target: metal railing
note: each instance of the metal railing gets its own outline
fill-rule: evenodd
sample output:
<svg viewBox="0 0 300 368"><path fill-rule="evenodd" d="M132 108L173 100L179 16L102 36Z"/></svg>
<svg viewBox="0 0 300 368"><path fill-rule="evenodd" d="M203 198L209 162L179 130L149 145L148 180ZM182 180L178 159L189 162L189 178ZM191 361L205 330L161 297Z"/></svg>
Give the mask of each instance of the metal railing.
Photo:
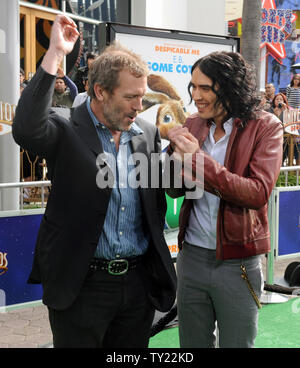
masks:
<svg viewBox="0 0 300 368"><path fill-rule="evenodd" d="M24 209L24 188L32 187L41 188L41 207L44 208L45 206L45 188L51 186L51 181L30 181L26 182L8 183L0 183L0 192L2 189L15 188L20 188L20 209ZM283 166L280 170L281 173L284 173L285 177L284 181L285 186L288 186L289 177L289 173L294 173L295 179L295 185L300 185L300 166L286 166L288 167Z"/></svg>
<svg viewBox="0 0 300 368"><path fill-rule="evenodd" d="M271 240L271 251L267 255L267 284L273 284L274 270L274 262L275 258L274 251L274 243L276 235L276 231L275 210L274 191L273 191L269 200L269 220ZM46 203L45 198L45 188L50 187L51 185L51 181L33 181L29 182L7 183L0 183L0 193L3 189L14 188L20 188L20 210L24 209L24 188L29 187L34 187L41 188L41 207L44 208ZM300 166L292 166L286 167L282 166L280 172L285 174L285 186L292 186L288 182L289 178L289 174L292 174L294 176L295 186L299 186Z"/></svg>
<svg viewBox="0 0 300 368"><path fill-rule="evenodd" d="M27 182L7 183L0 183L0 190L4 189L13 188L19 188L20 190L20 209L24 209L24 188L28 187L32 187L41 188L41 207L44 208L45 206L45 187L50 187L51 185L51 181L30 181L32 182Z"/></svg>
<svg viewBox="0 0 300 368"><path fill-rule="evenodd" d="M276 189L273 190L269 199L268 212L270 233L271 247L271 251L267 255L266 283L273 284L274 282L274 267L275 259L276 239L278 231L276 219L276 197L275 193ZM299 180L300 166L284 166L280 168L280 173L284 173L285 178L283 183L281 183L281 187L288 187L295 186L293 187L299 186ZM293 175L293 180L294 184L288 181ZM276 187L279 188L279 186Z"/></svg>
<svg viewBox="0 0 300 368"><path fill-rule="evenodd" d="M284 173L285 177L285 186L288 186L288 178L289 180L288 174L291 172L295 172L296 180L296 181L295 185L299 186L299 180L300 166L282 166L280 170L281 173Z"/></svg>

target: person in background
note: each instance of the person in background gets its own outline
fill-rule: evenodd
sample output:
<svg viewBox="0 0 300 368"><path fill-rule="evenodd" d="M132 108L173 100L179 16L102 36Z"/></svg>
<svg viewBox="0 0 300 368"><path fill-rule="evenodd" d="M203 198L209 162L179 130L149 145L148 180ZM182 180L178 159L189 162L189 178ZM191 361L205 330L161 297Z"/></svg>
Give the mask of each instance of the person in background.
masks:
<svg viewBox="0 0 300 368"><path fill-rule="evenodd" d="M88 97L88 92L87 94L88 88L88 79L86 76L84 79L85 92L82 92L77 95L74 100L73 103L72 107L76 107L85 102Z"/></svg>
<svg viewBox="0 0 300 368"><path fill-rule="evenodd" d="M87 79L88 73L89 70L94 60L96 59L97 55L93 53L89 52L91 53L87 53L86 58L86 66L80 67L77 71L74 79L74 83L76 84L79 93L84 93L85 91L85 80Z"/></svg>
<svg viewBox="0 0 300 368"><path fill-rule="evenodd" d="M276 115L258 109L260 100L257 95L254 70L248 65L240 54L232 52L214 52L196 61L192 67L189 91L191 98L195 103L198 112L188 117L184 126L171 129L168 133L170 146L166 160L172 157L183 162L183 178L204 189L202 197L190 198L189 191L184 185L180 188L174 186L166 191L173 198L185 195L179 217L179 225L177 266L178 288L177 300L180 344L182 348L214 347L216 321L219 332L219 347L246 348L253 347L257 331L259 301L264 282L261 267L261 255L270 252L270 235L268 223L268 200L279 174L282 160L282 125ZM192 159L185 160L186 155Z"/></svg>
<svg viewBox="0 0 300 368"><path fill-rule="evenodd" d="M275 95L275 88L273 84L271 83L267 83L265 86L265 90L267 103L271 104L273 99Z"/></svg>
<svg viewBox="0 0 300 368"><path fill-rule="evenodd" d="M28 82L26 81L25 77L25 73L23 69L21 67L20 70L20 95L21 95L23 91L26 87Z"/></svg>
<svg viewBox="0 0 300 368"><path fill-rule="evenodd" d="M268 111L270 109L271 105L268 101L267 103L266 93L263 91L261 91L261 100L260 105L259 105L262 110Z"/></svg>
<svg viewBox="0 0 300 368"><path fill-rule="evenodd" d="M25 78L25 73L23 69L21 67L20 70L20 87L21 85L25 86L23 87L24 89L27 84L28 83Z"/></svg>
<svg viewBox="0 0 300 368"><path fill-rule="evenodd" d="M300 74L294 74L291 81L290 85L286 87L286 94L288 101L290 107L296 109L300 109ZM298 137L294 137L294 156L296 163L297 167L298 166L300 165L300 138Z"/></svg>
<svg viewBox="0 0 300 368"><path fill-rule="evenodd" d="M287 86L286 90L286 94L290 107L297 109L300 109L300 74L294 74L293 77L289 86Z"/></svg>
<svg viewBox="0 0 300 368"><path fill-rule="evenodd" d="M284 126L284 111L289 110L289 104L286 96L282 93L277 93L274 97L269 110L268 111L276 115L281 121L283 126ZM288 156L288 141L287 137L284 137L283 146L283 157L282 163L283 165Z"/></svg>
<svg viewBox="0 0 300 368"><path fill-rule="evenodd" d="M72 107L73 102L78 93L78 90L75 84L69 77L65 75L61 67L59 67L57 71L57 74L55 86L52 101L52 106L68 107Z"/></svg>
<svg viewBox="0 0 300 368"><path fill-rule="evenodd" d="M23 83L21 84L20 85L20 94L22 94L23 90L26 88L27 84Z"/></svg>
<svg viewBox="0 0 300 368"><path fill-rule="evenodd" d="M271 106L268 111L274 114L280 119L282 123L284 123L283 118L283 114L285 110L289 109L289 104L286 96L282 93L279 93L275 95L271 103Z"/></svg>
<svg viewBox="0 0 300 368"><path fill-rule="evenodd" d="M167 312L174 305L176 294L176 275L170 252L164 237L166 202L164 190L160 186L150 187L150 178L153 154L160 158L161 142L158 127L136 116L142 108L142 100L147 90L148 66L139 56L118 44L110 45L94 62L89 73L89 97L86 102L73 109L51 109L51 100L55 83L57 67L66 55L72 51L79 34L75 22L67 16L57 15L52 27L49 47L38 70L24 91L18 104L12 128L14 138L17 143L40 154L48 162L48 176L52 183L51 190L37 238L33 265L29 279L29 283L43 283L43 301L48 307L54 348L147 348L155 311ZM143 174L136 169L134 153L140 161L141 155L148 163L139 169L147 171ZM146 179L145 185L130 185L130 179L136 176ZM157 182L161 182L160 161L153 175L158 175Z"/></svg>

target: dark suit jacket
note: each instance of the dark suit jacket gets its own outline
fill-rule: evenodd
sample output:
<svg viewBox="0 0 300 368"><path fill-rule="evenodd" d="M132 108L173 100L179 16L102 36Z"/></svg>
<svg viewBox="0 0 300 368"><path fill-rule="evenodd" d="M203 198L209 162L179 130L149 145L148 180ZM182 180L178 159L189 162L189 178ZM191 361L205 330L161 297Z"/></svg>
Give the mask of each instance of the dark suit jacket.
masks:
<svg viewBox="0 0 300 368"><path fill-rule="evenodd" d="M44 292L43 299L44 303L52 308L62 310L71 305L77 296L88 271L90 262L94 255L104 222L111 192L111 188L99 189L96 183L96 176L99 171L95 159L103 151L96 130L84 103L71 111L71 117L68 109L59 114L51 110L51 103L55 80L55 76L49 75L40 67L22 95L18 104L13 125L13 135L16 142L21 146L47 159L49 178L52 183L51 191L38 234L32 271L29 278L30 283L42 283ZM166 311L171 308L175 300L176 277L173 263L163 235L164 218L166 208L164 192L160 189L139 189L143 212L144 225L150 235L150 244L146 255L143 270L149 293L149 297L157 310ZM149 156L152 152L160 152L160 137L156 127L138 118L135 122L143 129L144 134L132 138L132 148L134 152L141 152Z"/></svg>

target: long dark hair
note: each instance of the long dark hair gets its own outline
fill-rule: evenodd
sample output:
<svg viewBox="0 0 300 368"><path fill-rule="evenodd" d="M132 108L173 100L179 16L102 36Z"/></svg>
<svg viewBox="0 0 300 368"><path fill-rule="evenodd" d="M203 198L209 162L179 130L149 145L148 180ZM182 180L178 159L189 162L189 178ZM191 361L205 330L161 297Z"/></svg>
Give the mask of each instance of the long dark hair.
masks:
<svg viewBox="0 0 300 368"><path fill-rule="evenodd" d="M208 77L212 80L212 90L217 96L216 104L221 103L224 108L227 112L227 117L239 118L245 121L249 120L255 117L255 112L258 108L261 99L256 89L256 85L254 68L246 63L243 57L238 53L221 51L223 52L214 52L197 60L194 64L191 70L191 74L197 67ZM191 82L188 87L188 91L192 102L191 87Z"/></svg>
<svg viewBox="0 0 300 368"><path fill-rule="evenodd" d="M293 87L294 85L294 81L296 77L298 79L299 78L299 74L294 74L290 83L290 86Z"/></svg>

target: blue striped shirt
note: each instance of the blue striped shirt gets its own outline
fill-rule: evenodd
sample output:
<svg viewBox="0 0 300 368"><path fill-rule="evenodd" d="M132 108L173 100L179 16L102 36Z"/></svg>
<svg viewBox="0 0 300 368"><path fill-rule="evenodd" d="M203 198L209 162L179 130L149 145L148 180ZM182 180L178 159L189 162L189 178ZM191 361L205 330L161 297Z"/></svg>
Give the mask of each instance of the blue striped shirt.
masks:
<svg viewBox="0 0 300 368"><path fill-rule="evenodd" d="M89 113L94 123L105 154L113 155L115 163L115 185L113 186L103 228L98 244L95 255L96 258L112 259L133 257L145 253L148 246L148 238L144 233L142 226L142 209L138 189L129 188L128 181L129 173L135 168L130 163L130 156L132 151L130 142L133 136L144 133L134 122L129 131L122 132L120 139L119 151L117 151L112 135L105 125L101 124L97 119L93 113L90 106L90 97L86 102Z"/></svg>

